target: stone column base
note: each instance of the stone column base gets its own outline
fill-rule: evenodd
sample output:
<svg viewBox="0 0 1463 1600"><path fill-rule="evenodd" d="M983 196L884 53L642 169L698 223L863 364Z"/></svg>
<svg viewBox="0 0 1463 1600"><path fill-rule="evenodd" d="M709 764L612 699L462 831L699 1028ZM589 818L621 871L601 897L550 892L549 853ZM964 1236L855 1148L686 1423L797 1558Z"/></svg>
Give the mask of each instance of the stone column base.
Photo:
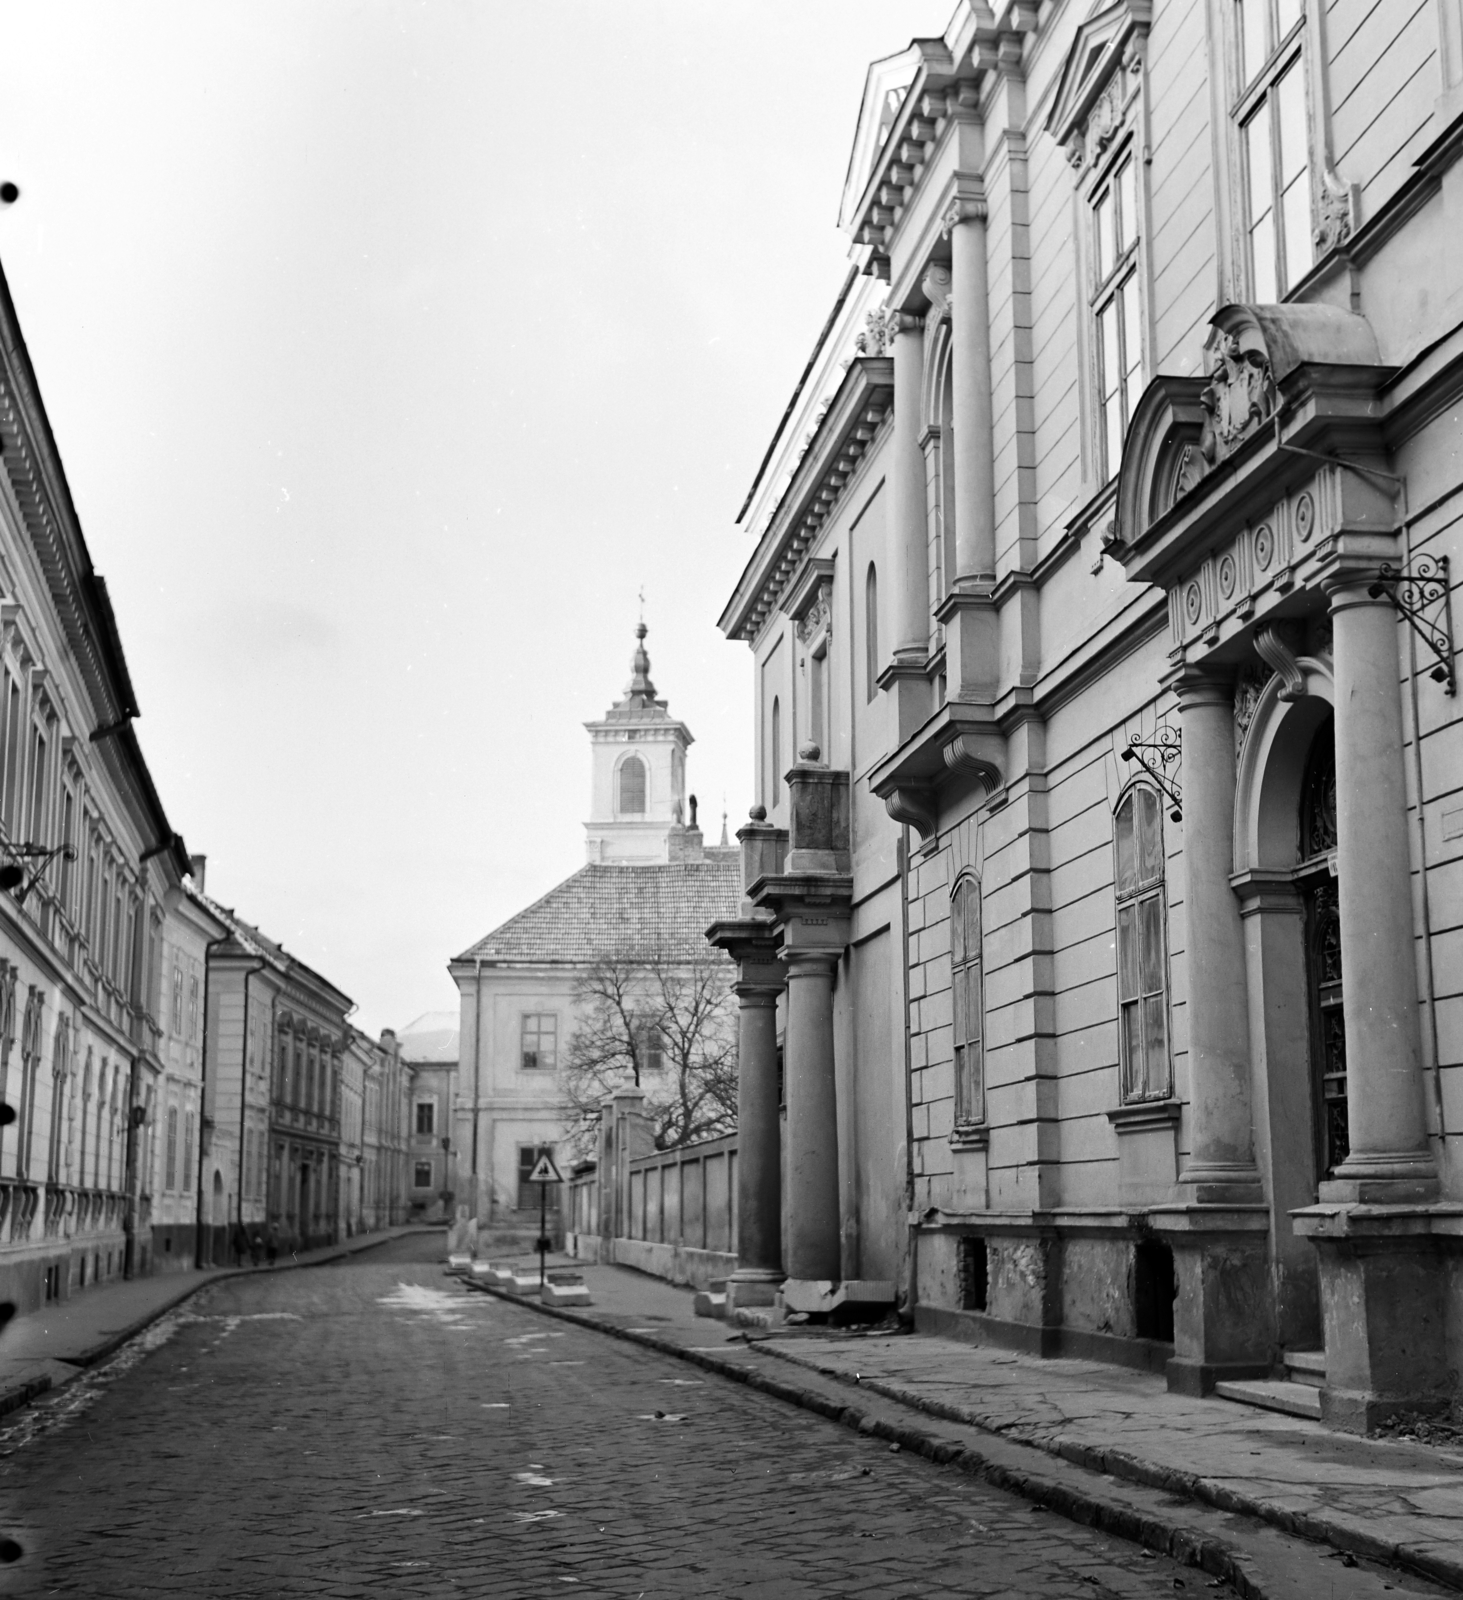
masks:
<svg viewBox="0 0 1463 1600"><path fill-rule="evenodd" d="M1446 1241L1463 1230L1463 1207L1453 1203L1431 1206L1317 1205L1291 1213L1297 1233L1309 1238L1318 1252L1327 1382L1321 1393L1322 1421L1339 1430L1362 1434L1400 1413L1431 1413L1446 1410L1453 1396L1446 1333L1450 1281L1458 1261Z"/></svg>
<svg viewBox="0 0 1463 1600"><path fill-rule="evenodd" d="M1159 1237L1173 1249L1176 1281L1175 1318L1175 1354L1165 1367L1169 1390L1195 1396L1210 1393L1217 1382L1269 1376L1275 1364L1274 1301L1268 1257L1269 1209L1263 1205L1210 1207L1193 1205L1160 1208L1148 1213L1149 1222Z"/></svg>
<svg viewBox="0 0 1463 1600"><path fill-rule="evenodd" d="M726 1282L727 1308L728 1316L738 1308L769 1307L775 1303L778 1290L783 1282L783 1274L777 1269L738 1268Z"/></svg>
<svg viewBox="0 0 1463 1600"><path fill-rule="evenodd" d="M789 1278L783 1282L777 1299L784 1313L826 1315L845 1310L866 1313L883 1308L892 1309L896 1302L896 1287L893 1282L877 1280L845 1280L841 1281L794 1279Z"/></svg>

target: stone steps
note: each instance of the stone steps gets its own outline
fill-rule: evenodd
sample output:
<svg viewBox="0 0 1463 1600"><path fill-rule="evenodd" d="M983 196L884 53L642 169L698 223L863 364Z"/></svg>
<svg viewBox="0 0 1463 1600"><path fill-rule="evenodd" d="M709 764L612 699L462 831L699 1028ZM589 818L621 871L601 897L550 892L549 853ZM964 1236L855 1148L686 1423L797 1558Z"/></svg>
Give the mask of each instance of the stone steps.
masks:
<svg viewBox="0 0 1463 1600"><path fill-rule="evenodd" d="M1284 1363L1289 1381L1312 1386L1319 1389L1324 1386L1326 1379L1326 1369L1325 1354L1323 1350L1291 1351L1284 1352Z"/></svg>
<svg viewBox="0 0 1463 1600"><path fill-rule="evenodd" d="M1214 1390L1215 1396L1264 1409L1319 1420L1321 1415L1319 1387L1309 1383L1271 1379L1265 1380L1227 1381L1216 1383Z"/></svg>

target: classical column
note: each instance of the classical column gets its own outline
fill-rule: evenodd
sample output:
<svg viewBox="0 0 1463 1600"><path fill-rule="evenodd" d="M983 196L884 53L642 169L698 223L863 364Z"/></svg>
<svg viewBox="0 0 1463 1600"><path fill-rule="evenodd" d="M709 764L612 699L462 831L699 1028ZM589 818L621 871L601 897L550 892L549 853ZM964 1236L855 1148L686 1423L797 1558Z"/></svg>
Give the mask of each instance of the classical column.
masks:
<svg viewBox="0 0 1463 1600"><path fill-rule="evenodd" d="M729 1306L771 1304L775 1287L782 1281L781 1252L781 1137L775 1007L782 988L780 973L774 979L747 977L748 963L743 963L744 980L735 985L739 1006L737 1189L737 1268L728 1283Z"/></svg>
<svg viewBox="0 0 1463 1600"><path fill-rule="evenodd" d="M1338 890L1340 911L1350 1153L1330 1182L1321 1185L1322 1200L1409 1200L1435 1196L1439 1182L1426 1128L1414 945L1415 935L1404 767L1396 614L1386 596L1370 597L1373 569L1329 585L1333 629L1338 825Z"/></svg>
<svg viewBox="0 0 1463 1600"><path fill-rule="evenodd" d="M1232 686L1228 682L1197 676L1179 680L1178 695L1182 726L1187 1011L1190 1094L1190 1153L1180 1180L1198 1203L1253 1204L1262 1198L1254 1156L1251 1105L1251 1070L1245 948L1239 903L1232 887L1235 765Z"/></svg>
<svg viewBox="0 0 1463 1600"><path fill-rule="evenodd" d="M955 569L951 576L956 585L969 580L990 585L995 579L994 467L986 235L986 208L983 200L955 199L943 219L951 241L952 426L954 435Z"/></svg>
<svg viewBox="0 0 1463 1600"><path fill-rule="evenodd" d="M785 1045L787 1120L787 1272L790 1279L806 1281L839 1280L841 1271L832 979L838 956L834 951L801 949L784 951L788 994Z"/></svg>
<svg viewBox="0 0 1463 1600"><path fill-rule="evenodd" d="M924 338L921 319L898 313L894 341L894 412L891 471L891 552L894 565L895 658L915 659L922 666L927 653L930 626L927 573L924 462L920 444L920 398L923 374Z"/></svg>

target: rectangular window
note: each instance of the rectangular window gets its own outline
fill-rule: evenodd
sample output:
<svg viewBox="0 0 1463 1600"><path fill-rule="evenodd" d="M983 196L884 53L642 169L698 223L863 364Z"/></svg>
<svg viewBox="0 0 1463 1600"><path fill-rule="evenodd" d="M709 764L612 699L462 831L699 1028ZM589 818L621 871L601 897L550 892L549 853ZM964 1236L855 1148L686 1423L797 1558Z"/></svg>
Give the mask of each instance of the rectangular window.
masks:
<svg viewBox="0 0 1463 1600"><path fill-rule="evenodd" d="M525 1013L522 1017L521 1063L524 1070L554 1070L557 1064L557 1018L555 1014Z"/></svg>
<svg viewBox="0 0 1463 1600"><path fill-rule="evenodd" d="M1125 430L1142 387L1142 330L1138 282L1139 213L1136 168L1131 146L1126 148L1099 184L1091 202L1092 313L1096 340L1099 476L1105 482L1118 472Z"/></svg>
<svg viewBox="0 0 1463 1600"><path fill-rule="evenodd" d="M3 820L6 830L14 837L17 822L16 811L19 789L21 750L21 701L19 685L6 672L5 679L7 689L4 760Z"/></svg>
<svg viewBox="0 0 1463 1600"><path fill-rule="evenodd" d="M1233 112L1238 131L1251 301L1271 304L1285 297L1314 265L1308 125L1299 0L1233 0L1238 89Z"/></svg>
<svg viewBox="0 0 1463 1600"><path fill-rule="evenodd" d="M64 854L61 859L59 889L62 907L69 918L76 916L73 900L76 879L75 860ZM63 789L61 844L75 850L75 798L71 789Z"/></svg>
<svg viewBox="0 0 1463 1600"><path fill-rule="evenodd" d="M435 1114L436 1106L435 1101L429 1100L417 1101L416 1108L416 1126L415 1130L418 1135L433 1135L435 1131Z"/></svg>
<svg viewBox="0 0 1463 1600"><path fill-rule="evenodd" d="M418 1189L430 1189L432 1185L432 1163L428 1161L417 1161L414 1166L414 1187Z"/></svg>
<svg viewBox="0 0 1463 1600"><path fill-rule="evenodd" d="M976 879L968 875L959 881L951 903L951 957L956 1101L955 1116L957 1130L984 1123L982 957L980 886Z"/></svg>
<svg viewBox="0 0 1463 1600"><path fill-rule="evenodd" d="M181 1037L182 1033L182 1020L183 986L181 966L175 961L172 972L172 1030L175 1035Z"/></svg>
<svg viewBox="0 0 1463 1600"><path fill-rule="evenodd" d="M48 770L47 765L48 743L43 732L37 727L33 727L31 743L31 799L29 823L30 836L37 842L48 842L47 789Z"/></svg>
<svg viewBox="0 0 1463 1600"><path fill-rule="evenodd" d="M189 1112L184 1119L184 1142L182 1156L182 1187L186 1192L194 1187L193 1164L195 1120L193 1113Z"/></svg>
<svg viewBox="0 0 1463 1600"><path fill-rule="evenodd" d="M199 1031L199 981L196 974L189 977L188 1019L188 1036L192 1039L197 1039Z"/></svg>
<svg viewBox="0 0 1463 1600"><path fill-rule="evenodd" d="M1115 820L1118 1017L1123 1099L1128 1102L1166 1098L1171 1093L1167 1024L1165 910L1161 814L1156 793L1146 786L1137 786L1122 801Z"/></svg>
<svg viewBox="0 0 1463 1600"><path fill-rule="evenodd" d="M178 1138L178 1112L175 1107L169 1109L167 1115L165 1155L165 1179L164 1188L169 1191L175 1189L177 1176Z"/></svg>

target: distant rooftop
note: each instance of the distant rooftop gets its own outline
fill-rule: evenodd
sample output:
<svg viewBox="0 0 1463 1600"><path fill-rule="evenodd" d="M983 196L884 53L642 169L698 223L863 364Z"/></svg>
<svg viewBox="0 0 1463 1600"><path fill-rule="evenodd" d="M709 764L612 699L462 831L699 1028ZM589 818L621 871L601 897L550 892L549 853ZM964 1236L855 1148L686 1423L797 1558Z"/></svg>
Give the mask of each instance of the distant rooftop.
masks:
<svg viewBox="0 0 1463 1600"><path fill-rule="evenodd" d="M425 1064L457 1062L459 1055L459 1015L456 1011L426 1012L397 1033L401 1057L405 1062Z"/></svg>
<svg viewBox="0 0 1463 1600"><path fill-rule="evenodd" d="M742 896L740 850L707 848L700 861L629 865L590 863L455 958L460 961L493 960L576 965L615 955L661 953L673 959L690 960L710 954L704 932L714 922L739 916Z"/></svg>

